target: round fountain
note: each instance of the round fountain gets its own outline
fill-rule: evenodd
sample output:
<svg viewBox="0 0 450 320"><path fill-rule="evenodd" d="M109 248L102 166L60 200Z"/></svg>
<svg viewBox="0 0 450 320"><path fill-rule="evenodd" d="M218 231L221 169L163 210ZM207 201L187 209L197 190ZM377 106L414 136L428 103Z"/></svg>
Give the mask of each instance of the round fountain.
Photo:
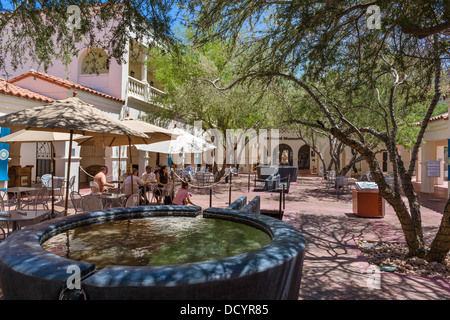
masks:
<svg viewBox="0 0 450 320"><path fill-rule="evenodd" d="M277 219L240 210L213 208L202 211L200 207L186 206L148 206L114 209L59 218L28 227L11 235L0 246L0 281L5 299L166 299L177 300L210 299L297 299L301 280L305 243L302 235L293 227ZM197 231L203 227L203 220L207 220L222 230L240 235L237 239L243 245L226 243L231 237L225 234L221 238L207 238L210 234L221 234L208 226L206 233L199 238ZM162 244L153 251L145 251L157 241L151 237L160 228L162 232ZM121 242L105 249L101 240L105 239L109 246L109 239L116 238ZM202 251L197 248L207 248L205 256L190 254ZM109 259L103 258L103 249L109 252ZM142 235L140 245L136 235Z"/></svg>

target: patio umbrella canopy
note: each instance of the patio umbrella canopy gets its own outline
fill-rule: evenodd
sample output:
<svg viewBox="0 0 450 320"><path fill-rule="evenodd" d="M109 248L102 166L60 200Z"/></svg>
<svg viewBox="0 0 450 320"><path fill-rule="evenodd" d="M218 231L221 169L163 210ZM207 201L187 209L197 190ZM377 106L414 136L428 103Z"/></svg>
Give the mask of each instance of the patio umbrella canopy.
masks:
<svg viewBox="0 0 450 320"><path fill-rule="evenodd" d="M53 131L77 134L88 136L118 137L123 136L131 136L135 142L148 143L152 141L149 137L141 132L124 125L121 121L96 108L92 105L82 101L76 97L64 99L45 105L23 110L0 117L0 126L43 131Z"/></svg>
<svg viewBox="0 0 450 320"><path fill-rule="evenodd" d="M176 138L172 140L160 142L153 143L145 145L136 145L137 150L154 152L171 154L188 153L199 153L211 150L215 148L215 146L206 142L201 138L193 135L179 128L175 128L171 131Z"/></svg>
<svg viewBox="0 0 450 320"><path fill-rule="evenodd" d="M55 132L49 131L45 131L27 130L23 129L8 135L0 138L0 143L7 143L11 144L18 143L28 143L47 142L51 143L51 158L52 190L52 216L54 213L54 188L53 190L54 183L53 179L54 175L53 156L53 142L70 141L70 134L66 133ZM80 135L76 135L73 138L82 136Z"/></svg>
<svg viewBox="0 0 450 320"><path fill-rule="evenodd" d="M172 133L171 131L146 122L141 120L137 120L128 117L121 120L122 124L127 126L132 129L138 131L147 135L152 139L150 143L153 143L170 140L174 137L177 137L177 135ZM128 145L128 140L126 136L116 137L104 136L100 138L96 137L82 136L76 139L76 140L79 145L88 146L103 146L110 147L117 146Z"/></svg>
<svg viewBox="0 0 450 320"><path fill-rule="evenodd" d="M70 137L67 179L65 213L67 216L69 183L72 143L74 134L79 134L87 136L114 137L127 136L128 143L149 143L153 140L143 133L126 126L120 121L96 108L92 105L82 101L76 97L76 92L74 92L74 97L62 100L55 101L49 104L28 109L23 110L0 117L0 126L21 129L62 132L70 133Z"/></svg>
<svg viewBox="0 0 450 320"><path fill-rule="evenodd" d="M0 138L0 143L28 143L47 142L51 142L70 141L70 134L66 133L47 131L27 130L23 129ZM82 136L80 135L74 135L73 138L75 139Z"/></svg>

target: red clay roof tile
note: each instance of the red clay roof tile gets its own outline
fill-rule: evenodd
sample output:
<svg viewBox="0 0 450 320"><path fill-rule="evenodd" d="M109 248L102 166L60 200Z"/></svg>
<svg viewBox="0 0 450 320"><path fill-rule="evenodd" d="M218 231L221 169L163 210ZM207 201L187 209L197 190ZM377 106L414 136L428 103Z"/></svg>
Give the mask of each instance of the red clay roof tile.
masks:
<svg viewBox="0 0 450 320"><path fill-rule="evenodd" d="M9 83L14 83L25 78L30 77L35 77L45 81L47 81L55 84L69 89L74 88L78 90L81 90L107 98L118 102L125 103L125 101L121 99L112 96L74 82L67 80L51 75L37 71L31 69L31 71L15 77L10 80L9 79Z"/></svg>
<svg viewBox="0 0 450 320"><path fill-rule="evenodd" d="M0 78L0 94L4 94L33 100L40 101L47 103L50 103L54 101L54 99L48 97L34 92L20 87L13 84L5 81L5 80Z"/></svg>

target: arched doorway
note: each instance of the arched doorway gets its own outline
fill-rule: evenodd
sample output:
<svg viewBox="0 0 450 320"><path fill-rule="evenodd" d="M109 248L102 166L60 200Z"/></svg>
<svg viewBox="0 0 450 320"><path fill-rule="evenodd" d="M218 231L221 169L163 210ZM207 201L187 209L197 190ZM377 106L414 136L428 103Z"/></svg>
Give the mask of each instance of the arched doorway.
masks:
<svg viewBox="0 0 450 320"><path fill-rule="evenodd" d="M282 165L287 165L292 166L293 164L293 153L292 148L288 145L284 144L280 144L279 147L279 164Z"/></svg>
<svg viewBox="0 0 450 320"><path fill-rule="evenodd" d="M308 145L304 145L299 149L298 154L298 166L299 170L309 170L310 168L310 148Z"/></svg>

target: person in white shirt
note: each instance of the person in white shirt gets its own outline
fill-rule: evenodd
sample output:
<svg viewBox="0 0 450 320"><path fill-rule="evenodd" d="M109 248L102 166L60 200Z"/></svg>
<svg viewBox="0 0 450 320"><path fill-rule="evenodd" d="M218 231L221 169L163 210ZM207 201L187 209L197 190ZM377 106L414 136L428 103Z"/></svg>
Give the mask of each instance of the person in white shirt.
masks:
<svg viewBox="0 0 450 320"><path fill-rule="evenodd" d="M147 184L148 188L147 189L151 191L153 191L154 188L157 180L156 178L156 174L152 171L152 167L148 165L147 167L146 165L146 172L143 173L141 177ZM155 184L150 184L153 183Z"/></svg>
<svg viewBox="0 0 450 320"><path fill-rule="evenodd" d="M133 169L133 174L129 176L124 180L123 185L123 190L127 197L131 196L133 191L133 193L137 193L140 188L142 191L141 193L144 197L145 204L148 204L149 202L146 195L145 188L146 182L142 179L138 177L138 170L134 168ZM133 181L133 189L132 191L131 184L132 186L131 181Z"/></svg>
<svg viewBox="0 0 450 320"><path fill-rule="evenodd" d="M150 166L146 166L146 172L143 173L141 177L146 182L150 182L148 181L155 182L156 180L156 174L152 171L152 167Z"/></svg>

